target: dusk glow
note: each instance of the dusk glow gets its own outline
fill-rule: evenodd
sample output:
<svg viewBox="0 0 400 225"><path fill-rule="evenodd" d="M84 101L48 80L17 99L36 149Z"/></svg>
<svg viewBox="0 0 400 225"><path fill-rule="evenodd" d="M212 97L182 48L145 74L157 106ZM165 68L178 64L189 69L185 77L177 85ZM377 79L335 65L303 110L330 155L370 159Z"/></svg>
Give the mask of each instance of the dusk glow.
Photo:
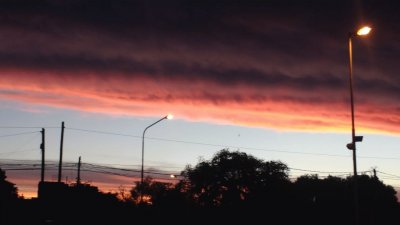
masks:
<svg viewBox="0 0 400 225"><path fill-rule="evenodd" d="M348 105L346 101L345 81L343 80L343 90L339 92L328 84L315 84L311 93L302 87L293 87L289 84L280 84L289 86L276 87L265 84L268 93L256 84L237 84L233 86L227 86L210 81L200 81L193 83L184 79L170 82L161 78L156 80L132 76L90 75L61 75L55 76L47 75L27 74L20 72L9 72L0 78L1 96L2 100L17 101L29 105L40 105L81 111L114 115L141 116L157 116L164 112L173 110L181 119L209 121L249 126L254 126L282 130L341 131L348 131ZM400 120L395 104L387 104L393 96L387 96L386 101L380 103L375 100L380 93L373 92L368 99L367 93L363 96L356 99L364 99L358 103L359 130L371 132L399 134L400 129L393 120ZM321 92L316 96L316 91ZM384 113L386 117L380 117Z"/></svg>
<svg viewBox="0 0 400 225"><path fill-rule="evenodd" d="M351 139L351 120L348 73L348 54L347 35L369 35L365 38L355 37L353 41L353 73L356 133L364 136L364 141L358 145L359 173L370 174L371 167L399 177L400 93L400 80L399 71L400 45L399 8L380 1L244 1L165 1L154 3L132 1L54 1L36 3L28 1L7 1L0 8L0 136L5 135L0 140L0 168L19 160L40 161L41 127L46 129L46 160L56 162L59 156L60 142L60 123L66 121L64 161L70 164L68 178L74 182L77 158L82 156L84 163L107 167L107 174L87 172L83 178L105 191L118 191L119 184L130 189L139 178L142 130L159 118L172 119L150 129L146 134L145 170L158 172L152 177L175 181L185 166L212 157L215 152L225 148L247 152L266 160L281 160L293 168L306 170L291 171L291 180L309 171L342 172L343 178L352 171L351 153L345 146ZM26 197L35 197L40 171L21 172L11 170L6 174ZM400 183L398 178L382 175L382 180L398 189ZM55 167L46 176L46 180L54 180ZM137 171L125 175L125 169ZM371 25L357 31L364 24ZM121 169L117 174L113 167ZM331 173L319 173L325 177Z"/></svg>

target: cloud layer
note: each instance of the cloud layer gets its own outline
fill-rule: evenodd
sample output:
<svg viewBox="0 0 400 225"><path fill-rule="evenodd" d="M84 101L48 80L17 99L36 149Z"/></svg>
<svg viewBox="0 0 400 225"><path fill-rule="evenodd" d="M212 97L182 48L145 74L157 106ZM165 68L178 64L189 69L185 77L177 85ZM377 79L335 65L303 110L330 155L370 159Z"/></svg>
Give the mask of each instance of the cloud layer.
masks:
<svg viewBox="0 0 400 225"><path fill-rule="evenodd" d="M400 55L399 32L396 6L368 1L358 5L341 0L334 3L321 3L314 1L292 4L289 8L284 1L255 1L251 2L209 1L194 2L180 1L157 2L95 1L26 1L7 1L0 11L0 98L5 100L92 112L121 115L159 116L171 111L180 118L271 128L281 130L337 131L348 130L350 126L350 109L348 83L347 32L362 22L368 22L377 27L376 32L366 39L354 40L354 76L357 128L366 131L398 134L400 130L400 109L397 103L400 96L400 79L397 75L397 59Z"/></svg>

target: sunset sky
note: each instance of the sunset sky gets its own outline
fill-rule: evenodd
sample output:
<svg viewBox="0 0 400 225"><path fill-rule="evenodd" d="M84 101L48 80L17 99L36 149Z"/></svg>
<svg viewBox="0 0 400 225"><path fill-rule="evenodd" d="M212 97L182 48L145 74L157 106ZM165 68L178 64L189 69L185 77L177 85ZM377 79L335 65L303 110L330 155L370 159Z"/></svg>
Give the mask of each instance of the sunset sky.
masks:
<svg viewBox="0 0 400 225"><path fill-rule="evenodd" d="M84 162L135 169L140 168L142 133L145 127L170 113L174 114L175 119L163 121L146 131L145 168L177 173L188 164L196 164L200 158L209 159L221 148L243 151L265 160L281 160L291 168L291 178L310 172L304 170L326 172L345 176L353 173L352 155L345 145L351 141L351 127L347 35L364 24L373 28L370 36L353 38L355 117L357 135L364 135L364 141L358 144L358 171L363 172L375 168L383 173L377 175L386 183L400 189L400 77L398 73L400 53L400 4L391 0L293 1L280 0L248 1L166 1L10 0L0 2L0 159L1 165L16 160L40 160L41 127L46 128L46 160L58 161L61 122L65 120L64 161L75 163L80 155ZM40 171L8 171L7 176L27 197L35 194ZM117 189L120 184L130 187L136 178L87 173L83 178L106 191ZM76 176L75 171L67 171L63 174L73 180ZM46 180L56 180L55 175L48 173ZM318 173L323 177L330 173Z"/></svg>

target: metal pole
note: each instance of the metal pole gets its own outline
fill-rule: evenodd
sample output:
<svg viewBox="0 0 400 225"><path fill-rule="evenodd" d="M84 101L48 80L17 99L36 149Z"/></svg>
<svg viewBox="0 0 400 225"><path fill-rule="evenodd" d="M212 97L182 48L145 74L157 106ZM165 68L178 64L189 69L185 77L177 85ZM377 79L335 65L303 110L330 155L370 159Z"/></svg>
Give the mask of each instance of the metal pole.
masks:
<svg viewBox="0 0 400 225"><path fill-rule="evenodd" d="M79 156L78 167L77 181L77 185L80 185L81 183L80 173L81 169L81 156Z"/></svg>
<svg viewBox="0 0 400 225"><path fill-rule="evenodd" d="M144 139L146 130L159 122L165 119L167 119L167 116L166 116L162 118L145 128L143 132L142 139L142 151L141 168L141 181L140 186L141 184L140 197L140 202L144 201L143 200L143 192L144 174Z"/></svg>
<svg viewBox="0 0 400 225"><path fill-rule="evenodd" d="M42 142L40 146L41 150L41 182L44 182L45 172L45 130L43 127L41 132L42 136Z"/></svg>
<svg viewBox="0 0 400 225"><path fill-rule="evenodd" d="M63 143L64 135L64 131L65 125L64 127L64 122L62 122L61 138L60 145L60 154L59 163L58 178L58 182L61 182L62 172L62 165L63 149Z"/></svg>
<svg viewBox="0 0 400 225"><path fill-rule="evenodd" d="M356 154L356 150L355 129L354 108L353 86L353 73L352 46L352 33L350 33L349 36L348 40L349 60L349 82L350 90L351 110L352 132L352 141L351 145L353 153L353 166L354 174L353 178L354 182L354 206L355 220L355 224L358 225L359 223L359 209L358 190L357 171Z"/></svg>

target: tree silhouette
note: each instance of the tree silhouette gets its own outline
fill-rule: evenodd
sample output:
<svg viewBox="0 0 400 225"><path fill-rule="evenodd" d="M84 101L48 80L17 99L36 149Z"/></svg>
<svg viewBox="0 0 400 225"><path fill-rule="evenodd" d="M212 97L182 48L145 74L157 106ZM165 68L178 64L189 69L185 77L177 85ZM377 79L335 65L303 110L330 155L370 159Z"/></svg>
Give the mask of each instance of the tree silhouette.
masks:
<svg viewBox="0 0 400 225"><path fill-rule="evenodd" d="M184 177L181 185L195 202L203 206L237 206L242 205L247 201L251 199L257 199L260 194L273 190L275 185L282 182L288 182L288 167L284 164L280 162L265 162L245 153L236 151L231 153L227 149L223 149L216 154L211 160L199 162L195 167L187 166L182 173Z"/></svg>
<svg viewBox="0 0 400 225"><path fill-rule="evenodd" d="M163 203L168 197L170 192L173 188L174 186L170 183L161 182L155 181L150 177L145 177L143 184L138 181L135 182L136 186L131 189L131 195L134 202L138 203L140 202L141 194L143 195L143 203L153 205L159 205Z"/></svg>
<svg viewBox="0 0 400 225"><path fill-rule="evenodd" d="M136 182L136 186L130 190L132 199L138 203L142 192L146 202L138 205L117 199L117 193L101 193L97 187L86 184L69 185L57 182L40 182L41 194L38 199L18 199L16 186L6 180L5 172L0 169L0 181L1 205L0 220L1 224L62 224L121 224L128 223L159 224L169 218L199 224L219 223L224 224L257 224L261 222L268 224L320 224L329 225L334 224L349 225L354 223L354 206L353 177L344 178L329 176L322 179L315 175L300 176L294 183L290 181L288 175L289 168L283 163L278 161L264 161L242 152L233 152L223 149L215 154L211 160L203 160L193 167L189 166L182 172L183 178L178 184L162 183L147 176L143 183ZM358 175L360 211L360 225L398 225L400 210L393 187L386 185L376 177ZM121 188L122 196L127 197Z"/></svg>
<svg viewBox="0 0 400 225"><path fill-rule="evenodd" d="M297 218L312 224L319 224L323 223L328 224L346 224L353 221L351 218L353 214L353 191L345 179L337 177L329 176L324 179L320 179L317 175L307 175L297 178L294 184L296 192L296 201L295 203L300 210ZM332 216L332 212L335 212L335 216Z"/></svg>
<svg viewBox="0 0 400 225"><path fill-rule="evenodd" d="M7 177L4 171L0 168L0 220L1 224L7 224L12 216L18 196L17 187L16 189L15 184L14 184L6 180Z"/></svg>
<svg viewBox="0 0 400 225"><path fill-rule="evenodd" d="M386 185L376 177L372 177L365 175L358 176L360 208L360 212L361 216L360 222L367 225L372 224L399 224L399 219L400 207L396 196L396 192L392 186ZM352 185L353 183L353 178L347 178L347 182Z"/></svg>
<svg viewBox="0 0 400 225"><path fill-rule="evenodd" d="M179 217L182 221L186 221L182 218L192 219L189 215L192 209L184 206L187 206L184 196L179 187L174 185L170 183L161 182L153 180L151 177L145 177L143 184L138 181L134 183L136 184L131 190L131 194L132 200L136 203L138 207L136 208L137 212L140 216L136 221L146 224L158 224L166 221L164 219L170 218L179 212ZM143 202L141 202L141 194L143 194Z"/></svg>
<svg viewBox="0 0 400 225"><path fill-rule="evenodd" d="M302 220L310 224L352 224L354 220L354 191L353 187L354 177L341 178L330 176L324 179L320 179L317 175L306 175L298 178L294 183L296 192L295 198L296 200L295 204L300 210L297 215L299 221ZM365 175L359 175L358 178L359 205L360 209L360 224L366 225L381 224L398 224L398 220L396 216L399 212L399 205L393 188L384 184L376 178ZM332 212L335 212L335 216L332 216Z"/></svg>
<svg viewBox="0 0 400 225"><path fill-rule="evenodd" d="M17 199L18 194L17 189L14 184L6 180L7 177L4 171L0 168L0 197L2 201L11 201Z"/></svg>

